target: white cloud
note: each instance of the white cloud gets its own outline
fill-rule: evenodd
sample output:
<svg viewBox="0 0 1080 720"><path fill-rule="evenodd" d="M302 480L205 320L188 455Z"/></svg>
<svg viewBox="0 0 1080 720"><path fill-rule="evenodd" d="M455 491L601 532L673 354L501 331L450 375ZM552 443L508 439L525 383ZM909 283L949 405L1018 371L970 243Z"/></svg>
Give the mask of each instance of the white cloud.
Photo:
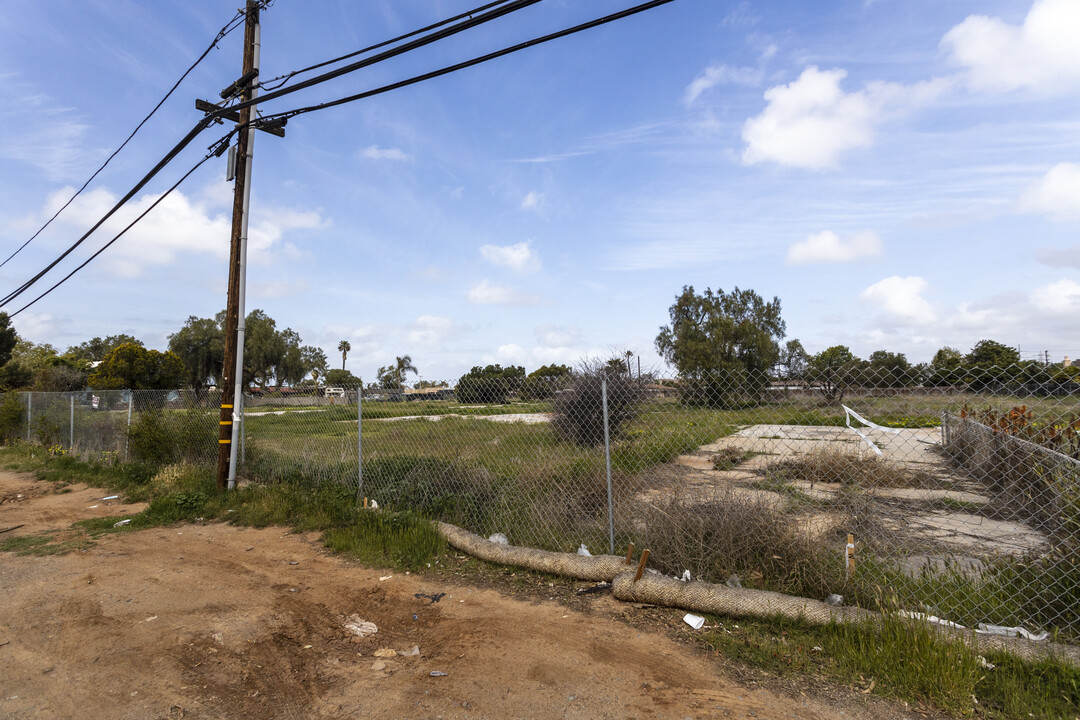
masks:
<svg viewBox="0 0 1080 720"><path fill-rule="evenodd" d="M1038 261L1053 267L1071 267L1076 269L1080 269L1080 245L1075 245L1071 247L1044 247L1037 250L1035 256Z"/></svg>
<svg viewBox="0 0 1080 720"><path fill-rule="evenodd" d="M942 47L950 52L954 61L965 68L970 86L977 90L1007 92L1025 88L1048 94L1063 93L1080 84L1080 4L1074 0L1036 0L1021 25L1011 25L999 18L973 14L946 33L941 42Z"/></svg>
<svg viewBox="0 0 1080 720"><path fill-rule="evenodd" d="M89 126L83 123L76 111L63 105L31 84L19 82L13 74L0 74L0 91L6 99L0 110L0 158L20 161L35 168L51 180L80 175L86 166L88 157L95 157L96 153L88 153L83 144ZM69 198L73 189L68 192Z"/></svg>
<svg viewBox="0 0 1080 720"><path fill-rule="evenodd" d="M372 145L359 151L359 156L366 159L375 160L407 161L412 159L410 155L398 148L381 148L376 145Z"/></svg>
<svg viewBox="0 0 1080 720"><path fill-rule="evenodd" d="M579 344L584 339L579 329L557 326L552 323L545 323L538 326L534 330L538 343L545 348L563 348Z"/></svg>
<svg viewBox="0 0 1080 720"><path fill-rule="evenodd" d="M863 231L844 239L831 231L824 231L819 233L809 235L805 241L793 243L788 249L787 264L792 265L831 263L846 263L881 255L882 247L880 239L874 231Z"/></svg>
<svg viewBox="0 0 1080 720"><path fill-rule="evenodd" d="M943 92L950 81L937 79L909 86L880 82L869 83L864 90L847 93L840 86L847 73L843 69L822 70L810 65L794 82L769 88L764 95L768 104L762 114L748 119L743 126L742 137L747 145L741 157L746 164L768 161L784 165L813 169L834 168L843 152L872 145L876 127L892 113L924 103Z"/></svg>
<svg viewBox="0 0 1080 720"><path fill-rule="evenodd" d="M746 67L732 67L721 64L707 66L685 89L683 101L686 106L692 105L702 94L716 86L727 84L746 86L755 86L761 83L763 74L760 70ZM774 53L776 46L772 46Z"/></svg>
<svg viewBox="0 0 1080 720"><path fill-rule="evenodd" d="M540 265L539 258L528 240L520 243L505 246L485 245L480 247L480 253L483 258L494 265L508 267L516 271L521 272L538 269Z"/></svg>
<svg viewBox="0 0 1080 720"><path fill-rule="evenodd" d="M196 200L176 190L138 222L101 256L98 265L112 275L128 278L139 277L148 266L172 264L180 255L209 254L220 260L228 257L231 220L226 212L211 212L206 201ZM249 227L249 256L253 262L267 263L283 250L292 253L293 249L281 241L289 230L323 227L326 223L317 212L277 208L266 208L259 211L258 220ZM101 188L82 193L57 221L80 232L96 223L119 199L107 189ZM116 212L87 243L95 248L121 231L162 196L156 194L137 197ZM51 216L69 196L69 189L63 189L50 195L42 212L45 217Z"/></svg>
<svg viewBox="0 0 1080 720"><path fill-rule="evenodd" d="M884 279L866 288L860 295L861 299L875 306L882 312L884 321L891 324L906 326L921 326L928 325L936 321L937 315L928 301L921 296L928 286L927 282L921 277L913 276L907 277L893 276Z"/></svg>
<svg viewBox="0 0 1080 720"><path fill-rule="evenodd" d="M1080 284L1069 279L1064 279L1038 288L1031 293L1031 302L1034 307L1043 312L1054 314L1069 314L1075 317L1080 310Z"/></svg>
<svg viewBox="0 0 1080 720"><path fill-rule="evenodd" d="M481 305L526 306L539 304L540 300L537 296L520 291L514 288L493 284L485 279L468 291L467 296L470 303Z"/></svg>
<svg viewBox="0 0 1080 720"><path fill-rule="evenodd" d="M453 336L459 330L451 318L429 315L421 315L412 324L407 335L408 341L412 343L426 345L436 345Z"/></svg>
<svg viewBox="0 0 1080 720"><path fill-rule="evenodd" d="M544 201L544 196L542 193L535 191L529 191L523 199L520 206L522 210L528 210L539 211L541 208Z"/></svg>
<svg viewBox="0 0 1080 720"><path fill-rule="evenodd" d="M1048 171L1044 177L1030 186L1020 197L1018 206L1021 211L1046 215L1056 220L1067 220L1080 219L1080 164L1065 162L1056 165Z"/></svg>
<svg viewBox="0 0 1080 720"><path fill-rule="evenodd" d="M502 345L497 349L495 356L499 364L506 365L523 365L529 360L529 355L523 348L516 344L511 343Z"/></svg>

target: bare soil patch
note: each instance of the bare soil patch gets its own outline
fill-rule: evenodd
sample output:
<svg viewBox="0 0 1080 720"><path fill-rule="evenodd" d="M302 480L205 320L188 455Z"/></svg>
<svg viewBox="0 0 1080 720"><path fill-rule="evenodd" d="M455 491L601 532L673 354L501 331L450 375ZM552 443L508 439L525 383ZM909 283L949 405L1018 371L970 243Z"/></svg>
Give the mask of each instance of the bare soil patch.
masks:
<svg viewBox="0 0 1080 720"><path fill-rule="evenodd" d="M453 582L446 574L408 575L363 568L325 551L314 534L296 534L279 528L253 529L216 524L171 527L108 535L83 550L46 557L0 554L0 716L8 718L352 718L539 718L754 717L759 718L906 717L911 712L881 700L833 689L828 696L795 696L725 677L723 660L654 628L619 621L631 609L608 598L561 603L538 594L519 600L496 589ZM93 505L106 493L74 486L70 493L23 476L0 472L0 528L25 523L17 532L37 533L97 515ZM376 625L379 632L360 639L344 626L355 615ZM109 515L136 512L136 506L109 506ZM389 654L418 646L420 655ZM662 612L670 629L677 611Z"/></svg>

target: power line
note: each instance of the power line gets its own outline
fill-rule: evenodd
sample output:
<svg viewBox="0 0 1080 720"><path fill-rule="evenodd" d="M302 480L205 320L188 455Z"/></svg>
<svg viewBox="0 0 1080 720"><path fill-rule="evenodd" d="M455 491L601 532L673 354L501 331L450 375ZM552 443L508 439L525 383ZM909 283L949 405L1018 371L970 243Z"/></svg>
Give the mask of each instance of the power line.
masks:
<svg viewBox="0 0 1080 720"><path fill-rule="evenodd" d="M538 3L543 0L510 0L505 3L450 26L373 56L327 72L297 83L236 104L228 110L233 111L267 102L331 80L419 48Z"/></svg>
<svg viewBox="0 0 1080 720"><path fill-rule="evenodd" d="M99 227L142 188L201 132L211 124L236 111L319 84L348 73L415 49L537 3L542 0L511 0L476 16L372 57L312 78L287 88L208 113L177 145L90 229L57 258L18 288L0 300L0 306L4 306L24 293L79 246Z"/></svg>
<svg viewBox="0 0 1080 720"><path fill-rule="evenodd" d="M405 34L332 59L328 60L260 82L259 87L268 91L276 90L283 86L296 75L302 74L373 51L429 31L463 19L510 1L511 0L497 0L487 4L459 14ZM271 87L270 83L279 83Z"/></svg>
<svg viewBox="0 0 1080 720"><path fill-rule="evenodd" d="M61 285L86 266L125 234L176 189L192 174L210 158L220 154L217 150L221 145L216 145L214 149L200 160L175 183L121 231L92 255L44 292L25 305L8 316L13 318L39 301ZM221 142L225 142L230 136L226 136Z"/></svg>
<svg viewBox="0 0 1080 720"><path fill-rule="evenodd" d="M268 123L360 100L441 76L495 59L529 48L630 16L675 1L673 0L651 0L628 9L543 36L538 37L491 53L426 73L360 93L335 100L267 115L251 123L256 126L262 123ZM259 98L260 102L266 98Z"/></svg>
<svg viewBox="0 0 1080 720"><path fill-rule="evenodd" d="M44 225L0 264L0 269L20 252L42 232L73 202L119 153L162 106L185 79L219 43L223 39L239 26L246 15L246 10L239 10L235 16L221 29L206 49L184 72L176 82L119 146L108 157L103 163Z"/></svg>

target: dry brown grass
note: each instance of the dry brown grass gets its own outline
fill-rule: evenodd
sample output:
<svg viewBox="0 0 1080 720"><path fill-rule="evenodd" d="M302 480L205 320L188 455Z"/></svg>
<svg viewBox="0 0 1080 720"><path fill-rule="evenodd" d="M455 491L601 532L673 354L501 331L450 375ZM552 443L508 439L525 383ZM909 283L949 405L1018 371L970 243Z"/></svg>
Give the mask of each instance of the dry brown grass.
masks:
<svg viewBox="0 0 1080 720"><path fill-rule="evenodd" d="M824 450L771 463L768 469L768 480L775 482L837 483L843 486L862 489L885 488L935 488L941 486L941 480L932 473L903 466L875 456L861 456L855 453L832 450Z"/></svg>

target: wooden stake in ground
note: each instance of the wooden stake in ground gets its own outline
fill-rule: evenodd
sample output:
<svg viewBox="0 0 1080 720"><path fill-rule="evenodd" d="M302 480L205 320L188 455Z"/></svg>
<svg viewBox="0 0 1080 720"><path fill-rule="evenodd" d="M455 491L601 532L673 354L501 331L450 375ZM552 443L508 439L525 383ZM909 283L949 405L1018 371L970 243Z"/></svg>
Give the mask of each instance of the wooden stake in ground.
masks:
<svg viewBox="0 0 1080 720"><path fill-rule="evenodd" d="M645 549L642 554L635 575L634 582L640 581L650 553L650 549Z"/></svg>
<svg viewBox="0 0 1080 720"><path fill-rule="evenodd" d="M628 549L626 556L626 565L632 565L632 556L635 548L633 543L630 543Z"/></svg>

